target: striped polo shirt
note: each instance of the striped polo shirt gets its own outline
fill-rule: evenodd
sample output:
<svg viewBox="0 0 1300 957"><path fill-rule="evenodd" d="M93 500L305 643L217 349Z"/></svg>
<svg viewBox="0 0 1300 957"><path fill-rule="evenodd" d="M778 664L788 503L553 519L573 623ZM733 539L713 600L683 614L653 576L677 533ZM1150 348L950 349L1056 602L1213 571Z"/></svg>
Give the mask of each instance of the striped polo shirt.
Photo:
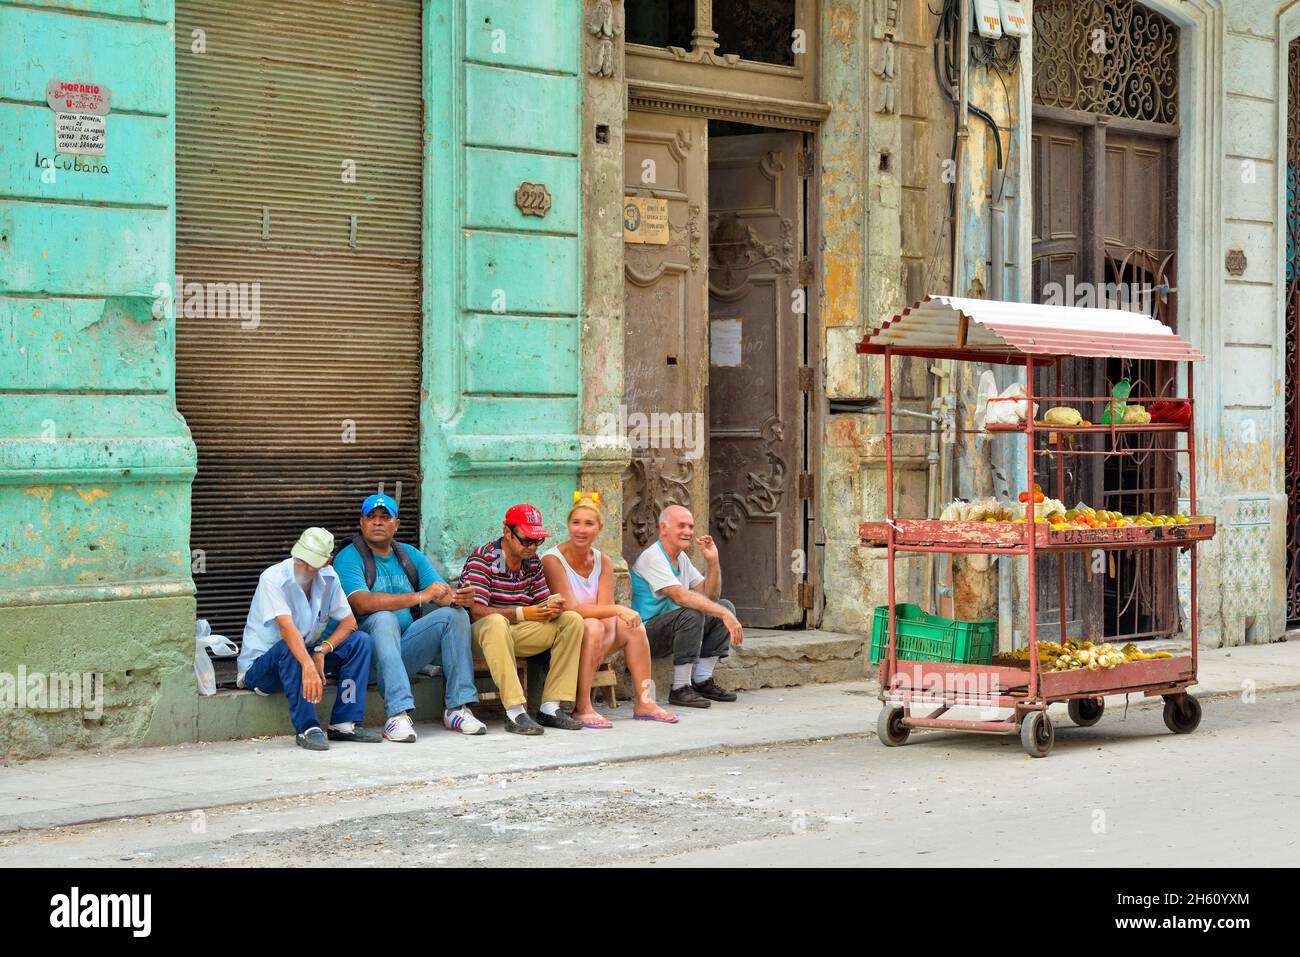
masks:
<svg viewBox="0 0 1300 957"><path fill-rule="evenodd" d="M542 602L550 595L540 559L536 557L524 559L519 570L512 573L506 567L500 538L476 549L466 560L460 578L461 585L475 588L475 603L496 607L527 606Z"/></svg>

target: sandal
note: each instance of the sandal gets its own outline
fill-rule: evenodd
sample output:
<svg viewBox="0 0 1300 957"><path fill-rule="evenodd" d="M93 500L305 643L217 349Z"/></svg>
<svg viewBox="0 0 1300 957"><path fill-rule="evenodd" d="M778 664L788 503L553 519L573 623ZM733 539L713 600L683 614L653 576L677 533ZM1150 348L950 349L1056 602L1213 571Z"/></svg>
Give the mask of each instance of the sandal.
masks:
<svg viewBox="0 0 1300 957"><path fill-rule="evenodd" d="M657 713L644 715L634 714L634 720L653 721L671 724L676 724L680 720L677 716L661 710Z"/></svg>
<svg viewBox="0 0 1300 957"><path fill-rule="evenodd" d="M597 720L579 719L585 728L598 730L613 729L613 723L597 714L596 716Z"/></svg>

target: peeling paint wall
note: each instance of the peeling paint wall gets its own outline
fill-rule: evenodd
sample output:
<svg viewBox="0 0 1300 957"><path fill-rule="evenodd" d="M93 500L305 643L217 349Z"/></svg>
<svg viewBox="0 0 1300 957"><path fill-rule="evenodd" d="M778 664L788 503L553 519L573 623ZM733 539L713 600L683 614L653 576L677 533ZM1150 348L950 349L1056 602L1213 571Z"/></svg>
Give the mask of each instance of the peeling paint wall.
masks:
<svg viewBox="0 0 1300 957"><path fill-rule="evenodd" d="M1285 204L1281 196L1286 174L1286 45L1300 33L1300 10L1277 0L1248 0L1217 5L1215 26L1223 26L1222 40L1205 46L1205 57L1224 79L1213 106L1222 111L1224 138L1215 145L1216 167L1207 174L1221 185L1222 206L1216 220L1220 241L1210 262L1214 321L1205 324L1207 341L1196 343L1210 360L1196 372L1198 431L1198 510L1218 515L1220 531L1213 542L1201 547L1200 619L1202 643L1216 646L1276 640L1286 630L1286 505L1283 451L1285 429L1282 400L1286 335L1282 323ZM1245 260L1242 273L1233 276L1228 258ZM1189 130L1198 150L1209 131ZM1185 601L1188 563L1179 565ZM1180 189L1199 191L1200 183L1180 183Z"/></svg>
<svg viewBox="0 0 1300 957"><path fill-rule="evenodd" d="M0 7L0 383L0 604L0 675L98 672L103 675L103 712L94 718L75 708L0 708L0 754L32 755L58 748L142 743L173 700L193 695L193 597L188 548L189 494L196 452L174 404L174 327L153 313L154 285L172 280L174 239L174 61L170 2L83 0L76 3ZM45 100L49 80L98 83L112 91L103 158L46 165L39 158L54 156L54 115Z"/></svg>
<svg viewBox="0 0 1300 957"><path fill-rule="evenodd" d="M826 396L830 400L865 400L864 412L828 415L824 431L823 494L825 605L822 628L853 632L869 631L871 608L887 601L883 551L857 545L857 522L885 516L882 359L858 357L853 348L866 331L924 294L952 292L948 188L955 171L951 165L952 109L934 76L933 49L937 18L924 0L881 0L868 3L830 2L825 5L822 91L833 110L821 136L822 298ZM967 205L961 290L989 288L990 174L994 153L992 136L972 118L959 196ZM938 466L922 439L897 438L895 451L897 515L926 516L931 469L938 482ZM1000 81L983 71L972 69L970 100L995 115L1006 143L1020 122L1018 82L1010 83L1010 110ZM898 360L894 370L893 393L899 406L929 413L935 391L929 362ZM1020 279L1022 204L1008 201L1007 297L1017 298ZM899 562L898 599L925 602L926 559L914 556ZM969 495L971 469L968 462L951 470ZM969 393L975 381L968 371L956 386ZM1004 162L1020 164L1022 157L1005 149ZM899 420L898 428L916 428L923 420Z"/></svg>

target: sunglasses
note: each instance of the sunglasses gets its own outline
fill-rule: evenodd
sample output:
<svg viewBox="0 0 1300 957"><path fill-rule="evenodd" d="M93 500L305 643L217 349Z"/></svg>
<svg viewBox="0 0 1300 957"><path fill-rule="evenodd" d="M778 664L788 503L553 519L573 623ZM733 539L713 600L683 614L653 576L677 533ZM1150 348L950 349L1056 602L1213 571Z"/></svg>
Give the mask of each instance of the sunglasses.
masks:
<svg viewBox="0 0 1300 957"><path fill-rule="evenodd" d="M510 527L511 535L524 547L533 547L538 546L544 542L545 538L528 538L521 536L514 527Z"/></svg>

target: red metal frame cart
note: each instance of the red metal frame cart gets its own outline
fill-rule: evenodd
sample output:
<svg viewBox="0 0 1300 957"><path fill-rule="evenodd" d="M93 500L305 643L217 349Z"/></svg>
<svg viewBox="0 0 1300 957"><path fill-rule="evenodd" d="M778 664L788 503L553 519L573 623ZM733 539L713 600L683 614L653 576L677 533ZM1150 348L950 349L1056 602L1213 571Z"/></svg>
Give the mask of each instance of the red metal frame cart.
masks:
<svg viewBox="0 0 1300 957"><path fill-rule="evenodd" d="M1106 695L1137 693L1165 698L1164 720L1171 730L1186 734L1200 724L1200 706L1186 690L1198 680L1197 542L1214 537L1215 519L1196 515L1196 467L1192 364L1205 357L1156 319L1122 310L1050 306L933 296L919 302L865 336L856 351L883 357L887 521L860 524L862 544L887 548L889 616L887 649L880 660L881 713L876 732L884 745L903 745L914 728L1018 735L1029 756L1046 756L1055 735L1047 710L1052 702L1068 702L1070 718L1083 727L1100 720ZM1036 521L1032 494L1025 506L1025 522L964 522L900 519L894 512L894 435L914 433L893 428L892 358L914 357L1024 366L1027 409L1034 410L1034 369L1056 366L1056 403L1067 401L1095 410L1094 421L1111 396L1061 397L1059 360L1072 356L1095 358L1118 357L1186 363L1186 397L1168 401L1186 403L1187 422L1138 425L1037 426L1031 413L1021 425L987 428L986 435L1023 435L1027 441L1026 488L1033 490L1036 457L1055 458L1056 496L1064 494L1064 456L1134 454L1124 446L1129 433L1173 433L1187 436L1156 450L1187 457L1190 522L1178 525L1054 529ZM1037 564L1041 558L1058 556L1062 641L1066 636L1066 554L1071 551L1190 548L1190 655L1129 661L1107 669L1047 670L1040 665L1037 632ZM986 554L1027 557L1028 667L907 660L896 657L895 564L898 552ZM966 706L1012 709L1012 715L994 720L964 720L945 716L951 709ZM1072 435L1105 434L1106 451L1073 449ZM1036 443L1047 432L1046 449Z"/></svg>

